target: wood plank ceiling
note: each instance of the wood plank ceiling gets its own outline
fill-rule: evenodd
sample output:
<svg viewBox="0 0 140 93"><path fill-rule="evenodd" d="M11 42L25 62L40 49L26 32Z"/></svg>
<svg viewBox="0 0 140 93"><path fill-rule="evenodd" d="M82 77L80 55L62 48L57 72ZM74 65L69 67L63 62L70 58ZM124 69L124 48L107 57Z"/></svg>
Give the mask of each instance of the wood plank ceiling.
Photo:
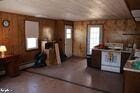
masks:
<svg viewBox="0 0 140 93"><path fill-rule="evenodd" d="M49 18L54 19L60 19L76 21L81 20L85 20L102 19L119 19L128 18L132 18L132 17L124 1L125 0L1 0L0 3L0 11L12 12L15 13L29 15L33 16Z"/></svg>

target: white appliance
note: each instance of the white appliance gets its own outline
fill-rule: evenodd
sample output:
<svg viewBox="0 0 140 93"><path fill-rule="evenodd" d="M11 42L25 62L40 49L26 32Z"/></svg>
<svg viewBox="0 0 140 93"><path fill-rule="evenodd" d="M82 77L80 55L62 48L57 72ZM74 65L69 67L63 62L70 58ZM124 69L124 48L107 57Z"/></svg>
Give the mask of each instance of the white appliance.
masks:
<svg viewBox="0 0 140 93"><path fill-rule="evenodd" d="M101 66L101 70L109 71L113 72L117 72L120 73L121 61L121 52L117 51L102 51L102 57Z"/></svg>
<svg viewBox="0 0 140 93"><path fill-rule="evenodd" d="M123 50L123 44L121 43L108 43L104 44L109 47L108 48L112 49L116 49Z"/></svg>

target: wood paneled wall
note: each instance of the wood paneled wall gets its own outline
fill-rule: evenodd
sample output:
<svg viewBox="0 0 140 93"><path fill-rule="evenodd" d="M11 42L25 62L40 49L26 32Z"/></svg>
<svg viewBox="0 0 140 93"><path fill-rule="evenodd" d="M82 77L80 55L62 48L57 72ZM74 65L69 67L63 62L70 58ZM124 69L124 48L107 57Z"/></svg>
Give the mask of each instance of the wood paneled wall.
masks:
<svg viewBox="0 0 140 93"><path fill-rule="evenodd" d="M54 39L55 28L56 30L55 26L56 22L55 20L49 20L43 19L45 20L40 21L40 31L41 29L40 36L41 40L47 39L49 41L53 41Z"/></svg>
<svg viewBox="0 0 140 93"><path fill-rule="evenodd" d="M10 13L0 12L0 45L2 44L7 46L8 51L5 53L10 54L18 54L21 56L19 64L25 63L33 59L36 53L37 54L40 50L40 49L32 51L26 51L25 48L24 26L24 22L25 20L29 20L38 21L40 24L40 33L39 40L42 40L47 38L50 41L54 40L58 42L59 43L60 51L61 49L64 53L65 47L64 49L65 43L65 31L64 33L65 24L69 25L73 25L73 22L69 21L61 20L56 20L37 18L29 16L13 14ZM138 23L136 24L132 19L124 20L126 19L122 20L104 20L84 21L80 21L74 22L73 42L73 55L76 56L85 57L86 55L86 49L87 29L87 25L90 24L101 24L103 25L103 29L104 37L103 35L104 41L104 42L108 41L113 42L123 42L127 47L127 44L133 41L135 41L140 48L139 42L140 44L140 36L130 35L123 35L123 33L135 33L139 32L140 34L140 24ZM6 19L10 20L10 24L9 28L4 28L1 23L5 19ZM137 25L137 29L136 27Z"/></svg>
<svg viewBox="0 0 140 93"><path fill-rule="evenodd" d="M54 39L60 39L57 37L62 37L64 29L64 25L66 21L60 21L48 19L39 18L28 16L15 14L3 12L0 12L0 45L6 45L8 52L7 50L6 54L19 54L20 56L20 60L19 64L23 64L29 61L34 59L35 55L40 51L40 47L38 50L28 51L25 50L25 23L24 25L25 20L27 20L38 21L40 25L39 43L40 45L40 41L46 39L46 38L50 41L54 40ZM10 26L8 28L4 28L2 25L2 21L5 19L10 21ZM59 44L62 48L63 45L63 42ZM62 41L64 41L64 38L62 38ZM55 34L56 33L58 34ZM56 40L57 41L59 40Z"/></svg>
<svg viewBox="0 0 140 93"><path fill-rule="evenodd" d="M99 24L103 25L103 38L104 42L108 42L106 41L113 42L124 43L125 46L127 46L127 44L133 42L134 40L137 44L139 48L140 47L139 42L140 44L140 35L122 35L124 34L131 33L135 33L139 32L140 34L140 30L137 30L136 32L136 25L135 21L132 20L134 19L125 19L127 20L123 19L125 20L100 20L88 21L84 21L74 22L74 36L73 51L73 55L83 57L87 56L86 55L86 47L87 31L87 25L90 24L95 24L95 25Z"/></svg>
<svg viewBox="0 0 140 93"><path fill-rule="evenodd" d="M54 34L55 35L55 39L59 44L60 50L64 52L65 52L65 25L69 25L73 26L73 22L72 21L58 20L57 19L56 26L56 30Z"/></svg>

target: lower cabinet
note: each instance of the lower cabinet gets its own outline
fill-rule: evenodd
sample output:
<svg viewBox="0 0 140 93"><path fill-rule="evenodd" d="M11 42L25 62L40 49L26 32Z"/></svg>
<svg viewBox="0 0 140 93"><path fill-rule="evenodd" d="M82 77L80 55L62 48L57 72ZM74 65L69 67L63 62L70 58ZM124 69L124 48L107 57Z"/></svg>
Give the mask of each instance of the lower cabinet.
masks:
<svg viewBox="0 0 140 93"><path fill-rule="evenodd" d="M124 71L123 75L124 73L124 92L122 93L140 93L140 72Z"/></svg>
<svg viewBox="0 0 140 93"><path fill-rule="evenodd" d="M101 69L101 51L99 50L92 50L92 59L91 66L95 68Z"/></svg>

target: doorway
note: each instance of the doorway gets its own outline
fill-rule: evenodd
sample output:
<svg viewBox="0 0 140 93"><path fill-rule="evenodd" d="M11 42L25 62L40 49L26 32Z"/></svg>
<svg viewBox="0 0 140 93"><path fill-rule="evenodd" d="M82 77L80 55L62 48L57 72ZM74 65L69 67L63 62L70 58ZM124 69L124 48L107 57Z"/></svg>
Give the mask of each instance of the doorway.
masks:
<svg viewBox="0 0 140 93"><path fill-rule="evenodd" d="M72 30L74 28L70 25L65 25L65 53L67 57L71 57L72 55Z"/></svg>
<svg viewBox="0 0 140 93"><path fill-rule="evenodd" d="M88 25L88 29L87 40L87 55L91 55L93 47L94 48L96 47L94 46L100 45L98 44L102 43L102 25Z"/></svg>

